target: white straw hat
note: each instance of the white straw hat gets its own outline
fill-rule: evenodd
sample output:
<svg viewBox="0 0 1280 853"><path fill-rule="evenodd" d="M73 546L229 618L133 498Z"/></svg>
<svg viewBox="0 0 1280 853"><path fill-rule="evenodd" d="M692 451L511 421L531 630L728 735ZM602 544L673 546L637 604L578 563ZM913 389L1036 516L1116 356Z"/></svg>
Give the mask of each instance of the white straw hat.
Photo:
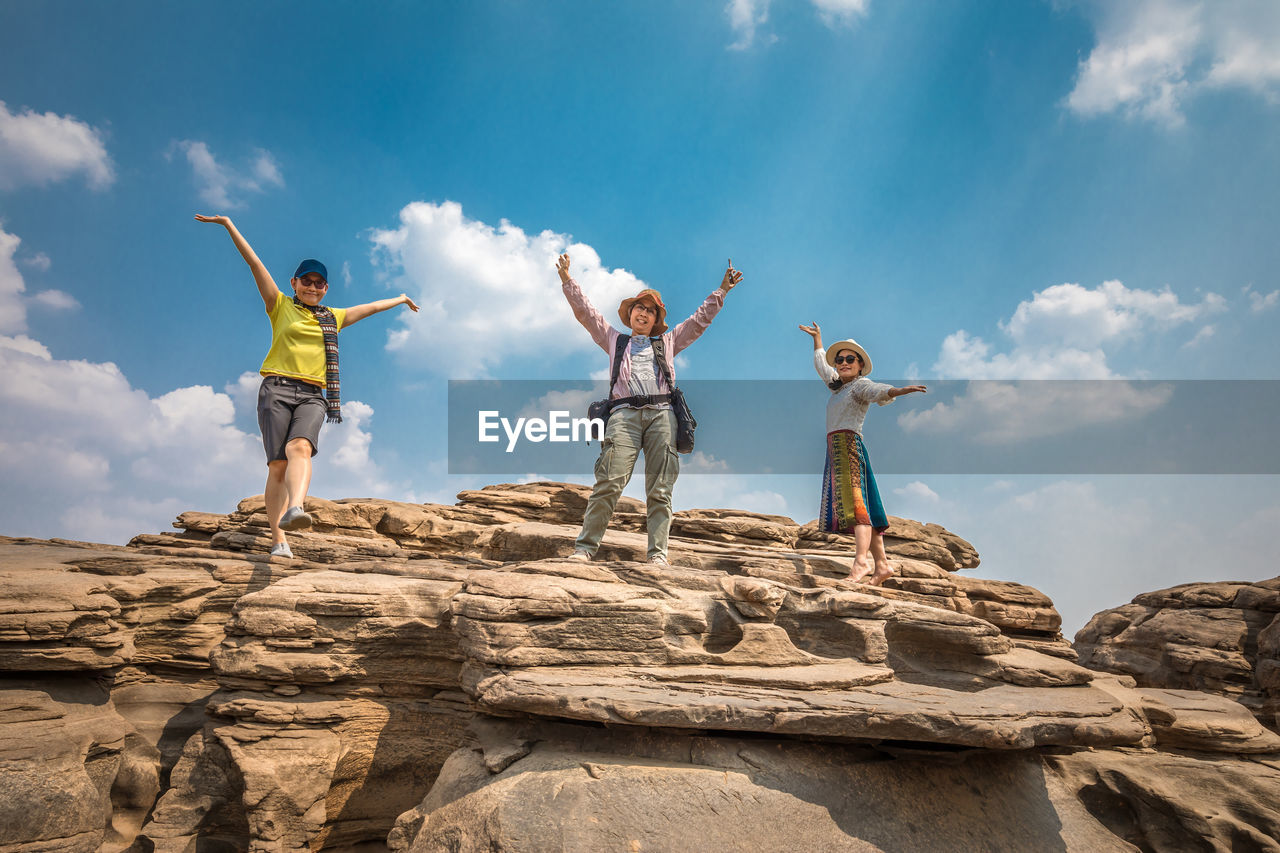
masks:
<svg viewBox="0 0 1280 853"><path fill-rule="evenodd" d="M840 350L851 349L860 355L863 361L863 368L860 375L865 376L870 374L872 370L872 361L864 348L854 340L846 339L837 342L828 347L826 351L826 360L829 365L835 366L834 359Z"/></svg>

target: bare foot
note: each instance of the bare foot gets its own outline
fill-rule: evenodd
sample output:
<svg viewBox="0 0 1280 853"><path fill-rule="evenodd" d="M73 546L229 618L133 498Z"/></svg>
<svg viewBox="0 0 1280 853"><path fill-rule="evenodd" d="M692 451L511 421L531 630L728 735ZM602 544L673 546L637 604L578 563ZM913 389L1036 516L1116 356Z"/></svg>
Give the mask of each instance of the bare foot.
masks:
<svg viewBox="0 0 1280 853"><path fill-rule="evenodd" d="M887 563L877 567L873 576L870 582L871 586L880 586L894 574L893 570Z"/></svg>
<svg viewBox="0 0 1280 853"><path fill-rule="evenodd" d="M855 561L855 566L847 579L855 583L860 583L870 575L872 574L873 566L867 563Z"/></svg>

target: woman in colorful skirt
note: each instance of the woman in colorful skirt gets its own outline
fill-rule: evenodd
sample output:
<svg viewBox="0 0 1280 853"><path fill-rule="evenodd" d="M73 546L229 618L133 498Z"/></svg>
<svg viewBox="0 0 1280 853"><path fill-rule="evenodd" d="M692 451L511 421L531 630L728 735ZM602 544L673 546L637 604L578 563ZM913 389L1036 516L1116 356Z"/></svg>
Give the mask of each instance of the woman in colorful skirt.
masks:
<svg viewBox="0 0 1280 853"><path fill-rule="evenodd" d="M258 395L257 411L268 467L264 498L272 541L271 556L294 557L284 533L311 527L313 519L303 508L312 473L312 458L318 451L320 427L325 421L341 423L338 348L338 334L363 318L403 305L417 313L418 307L406 294L346 308L330 308L320 303L328 289L327 268L316 259L303 260L289 282L293 293L287 295L280 290L262 262L228 217L196 215L196 220L223 226L251 271L272 327L272 344L259 373L264 377Z"/></svg>
<svg viewBox="0 0 1280 853"><path fill-rule="evenodd" d="M827 449L819 527L824 532L853 533L855 538L855 566L849 578L857 582L872 574L871 585L879 586L893 574L883 546L883 534L888 524L862 435L863 424L870 404L886 405L904 394L927 391L923 385L895 387L867 379L873 365L865 349L852 339L841 340L824 350L819 326L815 321L811 326L799 325L813 339L815 370L833 392L827 404Z"/></svg>

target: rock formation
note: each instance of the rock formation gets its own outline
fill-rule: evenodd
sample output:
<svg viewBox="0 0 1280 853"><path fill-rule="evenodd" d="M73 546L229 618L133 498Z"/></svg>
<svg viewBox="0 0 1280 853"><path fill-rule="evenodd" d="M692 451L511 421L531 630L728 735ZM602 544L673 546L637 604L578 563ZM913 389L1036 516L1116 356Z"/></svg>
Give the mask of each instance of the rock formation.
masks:
<svg viewBox="0 0 1280 853"><path fill-rule="evenodd" d="M1190 583L1137 596L1130 604L1096 614L1076 636L1076 646L1090 668L1131 676L1138 685L1200 691L1231 697L1254 713L1261 722L1273 729L1280 728L1280 577L1255 583L1243 582Z"/></svg>
<svg viewBox="0 0 1280 853"><path fill-rule="evenodd" d="M128 547L0 538L0 673L0 851L465 850L1280 849L1280 739L1274 729L1275 639L1264 626L1266 584L1238 585L1228 605L1181 593L1095 617L1073 650L1048 597L1023 585L957 575L979 563L973 546L941 527L895 518L885 542L897 574L881 589L850 583L851 541L784 518L731 510L678 512L667 567L644 564L643 504L624 498L594 563L569 562L587 488L537 482L463 492L453 507L371 500L307 501L317 526L290 538L298 560L271 559L262 499L247 499L230 515L184 512L173 533L137 536ZM1237 643L1185 668L1191 680L1154 677L1208 634L1166 633L1160 666L1125 634L1175 609L1216 607L1246 614L1197 620L1248 625ZM1210 665L1234 654L1249 661L1249 682L1220 677Z"/></svg>

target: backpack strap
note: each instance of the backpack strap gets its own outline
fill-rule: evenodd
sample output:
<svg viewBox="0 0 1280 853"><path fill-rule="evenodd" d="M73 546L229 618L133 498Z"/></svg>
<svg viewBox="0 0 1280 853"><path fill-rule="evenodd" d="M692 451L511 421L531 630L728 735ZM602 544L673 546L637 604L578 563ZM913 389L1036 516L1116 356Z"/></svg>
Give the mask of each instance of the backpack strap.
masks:
<svg viewBox="0 0 1280 853"><path fill-rule="evenodd" d="M620 366L623 354L632 336L625 334L619 334L615 346L615 350L612 364L611 375L607 396L611 396L619 376Z"/></svg>
<svg viewBox="0 0 1280 853"><path fill-rule="evenodd" d="M658 336L650 339L651 345L654 349L655 359L664 378L668 384L669 391L675 391L675 386L665 358L665 347L662 337Z"/></svg>

